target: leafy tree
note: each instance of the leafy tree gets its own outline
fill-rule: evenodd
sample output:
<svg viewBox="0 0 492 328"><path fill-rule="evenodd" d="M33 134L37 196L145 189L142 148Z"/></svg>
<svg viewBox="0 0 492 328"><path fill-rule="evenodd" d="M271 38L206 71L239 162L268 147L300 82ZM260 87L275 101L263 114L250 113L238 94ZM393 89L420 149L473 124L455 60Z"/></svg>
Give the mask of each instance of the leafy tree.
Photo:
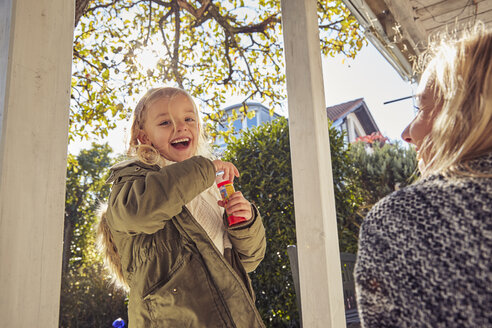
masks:
<svg viewBox="0 0 492 328"><path fill-rule="evenodd" d="M252 276L253 284L256 294L258 308L265 323L270 327L299 327L299 319L294 288L287 251L287 245L296 244L292 181L288 125L286 118L280 118L270 123L243 132L240 138L231 140L223 158L236 164L241 174L236 184L237 189L242 191L246 198L258 206L263 218L267 237L267 250L265 258ZM341 251L351 251L356 241L348 230L354 228L350 223L361 200L357 188L357 173L350 161L343 136L338 130L330 127L330 141L339 232Z"/></svg>
<svg viewBox="0 0 492 328"><path fill-rule="evenodd" d="M78 136L88 138L89 134L104 136L115 126L115 121L128 117L133 96L152 86L165 84L180 86L200 100L208 113L207 128L212 136L217 133L215 127L221 120L218 110L224 103L228 95L237 95L248 99L253 98L264 103L273 109L285 98L285 81L280 8L279 0L98 0L76 0L76 25L73 52L73 69L70 135L71 139ZM333 56L341 52L352 59L365 43L362 31L354 18L340 0L318 0L318 13L322 54Z"/></svg>
<svg viewBox="0 0 492 328"><path fill-rule="evenodd" d="M110 287L109 280L105 275L100 259L95 248L95 240L94 227L96 220L96 211L100 199L106 199L109 193L109 186L105 182L108 173L108 169L112 161L110 157L111 149L108 145L99 145L93 144L91 149L82 151L76 156L70 155L68 160L66 194L62 288L60 302L60 327L110 327L113 320L119 317L126 318L125 295L120 291L114 290Z"/></svg>
<svg viewBox="0 0 492 328"><path fill-rule="evenodd" d="M107 144L103 145L98 145L93 143L91 149L87 150L81 150L78 156L69 155L66 182L66 197L64 225L63 273L69 268L74 269L86 262L92 260L93 256L84 251L91 245L93 240L90 238L94 223L99 199L106 199L109 194L110 188L105 182L105 178L108 173L107 171L112 161L110 157L111 149Z"/></svg>
<svg viewBox="0 0 492 328"><path fill-rule="evenodd" d="M365 205L361 210L360 215L364 216L373 205L383 197L396 190L404 187L412 183L418 176L416 153L414 149L410 147L404 147L400 142L390 143L385 143L384 140L377 136L373 138L366 138L354 143L351 148L349 153L351 158L361 173L361 186L364 191L364 199Z"/></svg>
<svg viewBox="0 0 492 328"><path fill-rule="evenodd" d="M60 301L60 309L59 328L104 328L111 327L112 322L116 319L120 317L128 324L126 296L121 290L117 290L110 286L110 279L104 278L104 269L100 262L95 262L91 265L86 265L81 266L76 270L72 270L63 276L62 283L62 289Z"/></svg>

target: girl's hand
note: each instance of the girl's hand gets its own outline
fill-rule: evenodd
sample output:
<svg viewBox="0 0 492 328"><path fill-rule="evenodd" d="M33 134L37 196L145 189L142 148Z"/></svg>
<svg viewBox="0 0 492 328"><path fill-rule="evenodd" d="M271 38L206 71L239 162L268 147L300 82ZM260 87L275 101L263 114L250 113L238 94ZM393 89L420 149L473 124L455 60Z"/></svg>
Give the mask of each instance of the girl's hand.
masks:
<svg viewBox="0 0 492 328"><path fill-rule="evenodd" d="M228 198L227 202L220 200L218 201L218 205L225 208L227 215L232 215L246 218L246 220L250 220L252 217L251 203L245 199L243 195L240 191L236 191Z"/></svg>
<svg viewBox="0 0 492 328"><path fill-rule="evenodd" d="M215 172L223 171L224 173L222 177L224 180L228 180L232 182L233 182L234 178L235 177L239 177L239 172L235 166L232 163L219 160L214 160L213 163L215 167Z"/></svg>

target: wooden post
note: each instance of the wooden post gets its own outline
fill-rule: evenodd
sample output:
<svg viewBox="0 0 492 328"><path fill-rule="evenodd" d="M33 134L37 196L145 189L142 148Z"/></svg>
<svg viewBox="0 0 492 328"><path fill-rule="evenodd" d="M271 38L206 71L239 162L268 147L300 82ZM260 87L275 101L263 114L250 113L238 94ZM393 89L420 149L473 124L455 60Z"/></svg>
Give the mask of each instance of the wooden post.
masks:
<svg viewBox="0 0 492 328"><path fill-rule="evenodd" d="M327 118L325 106L316 0L282 0L282 18L286 67L291 152L293 177L299 269L302 309L303 327L319 327L336 328L345 327L345 318L338 239Z"/></svg>
<svg viewBox="0 0 492 328"><path fill-rule="evenodd" d="M5 327L27 328L32 327L58 327L61 272L67 145L74 15L74 0L1 0L0 5L0 226L0 326Z"/></svg>

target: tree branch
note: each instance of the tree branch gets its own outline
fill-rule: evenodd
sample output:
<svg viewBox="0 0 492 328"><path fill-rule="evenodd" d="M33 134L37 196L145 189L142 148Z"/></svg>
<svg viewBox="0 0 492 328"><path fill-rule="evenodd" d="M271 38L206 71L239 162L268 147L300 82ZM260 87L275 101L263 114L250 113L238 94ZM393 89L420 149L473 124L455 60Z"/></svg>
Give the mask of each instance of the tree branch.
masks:
<svg viewBox="0 0 492 328"><path fill-rule="evenodd" d="M184 0L177 0L177 3L179 6L187 11L197 19L200 19L204 14L211 2L211 0L207 0L201 1L201 6L198 10L194 8L191 4Z"/></svg>
<svg viewBox="0 0 492 328"><path fill-rule="evenodd" d="M170 9L166 14L159 19L159 29L161 33L163 40L163 42L168 52L169 56L171 56L171 51L167 42L163 26L164 22L169 18L173 11Z"/></svg>
<svg viewBox="0 0 492 328"><path fill-rule="evenodd" d="M171 63L174 75L179 86L183 89L183 80L181 75L179 72L179 56L180 34L180 8L178 4L173 2L174 6L173 5L173 9L175 16L175 32L174 45ZM181 0L177 0L178 2Z"/></svg>
<svg viewBox="0 0 492 328"><path fill-rule="evenodd" d="M149 0L149 14L148 21L149 19L148 25L148 29L146 38L144 42L144 45L147 46L148 41L150 37L151 31L152 13L152 0Z"/></svg>
<svg viewBox="0 0 492 328"><path fill-rule="evenodd" d="M83 57L75 50L73 50L73 55L81 60L87 64L98 71L101 69L99 67L93 64Z"/></svg>
<svg viewBox="0 0 492 328"><path fill-rule="evenodd" d="M171 7L172 3L173 2L166 2L158 0L149 0L161 6L163 6L169 8Z"/></svg>
<svg viewBox="0 0 492 328"><path fill-rule="evenodd" d="M76 0L75 7L75 16L74 27L76 27L77 26L80 19L83 16L90 1L91 0Z"/></svg>
<svg viewBox="0 0 492 328"><path fill-rule="evenodd" d="M324 28L322 29L329 28L334 29L332 26L339 24L344 20L342 19L334 22L330 22L332 23L324 25L319 25L319 28ZM338 31L341 29L336 29Z"/></svg>
<svg viewBox="0 0 492 328"><path fill-rule="evenodd" d="M232 63L229 52L229 38L226 33L225 39L225 43L224 41L225 47L225 56L227 60L229 73L228 72L228 76L224 79L223 78L222 84L224 84L224 85L230 82L232 78L233 70Z"/></svg>
<svg viewBox="0 0 492 328"><path fill-rule="evenodd" d="M219 12L218 8L213 4L209 4L209 11L215 19L224 29L228 30L231 34L250 33L256 33L263 32L272 24L281 22L280 18L276 17L280 14L279 13L271 15L261 22L256 24L235 27L231 26L228 21L226 17L222 16Z"/></svg>

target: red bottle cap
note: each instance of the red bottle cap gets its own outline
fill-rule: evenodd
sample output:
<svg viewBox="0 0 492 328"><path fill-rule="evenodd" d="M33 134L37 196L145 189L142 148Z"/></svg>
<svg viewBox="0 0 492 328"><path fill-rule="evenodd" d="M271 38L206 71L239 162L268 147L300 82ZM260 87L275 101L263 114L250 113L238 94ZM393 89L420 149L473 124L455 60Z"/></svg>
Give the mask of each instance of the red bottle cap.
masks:
<svg viewBox="0 0 492 328"><path fill-rule="evenodd" d="M225 180L217 184L217 188L218 186L219 188L224 185L228 184L232 184L232 182L228 180Z"/></svg>

